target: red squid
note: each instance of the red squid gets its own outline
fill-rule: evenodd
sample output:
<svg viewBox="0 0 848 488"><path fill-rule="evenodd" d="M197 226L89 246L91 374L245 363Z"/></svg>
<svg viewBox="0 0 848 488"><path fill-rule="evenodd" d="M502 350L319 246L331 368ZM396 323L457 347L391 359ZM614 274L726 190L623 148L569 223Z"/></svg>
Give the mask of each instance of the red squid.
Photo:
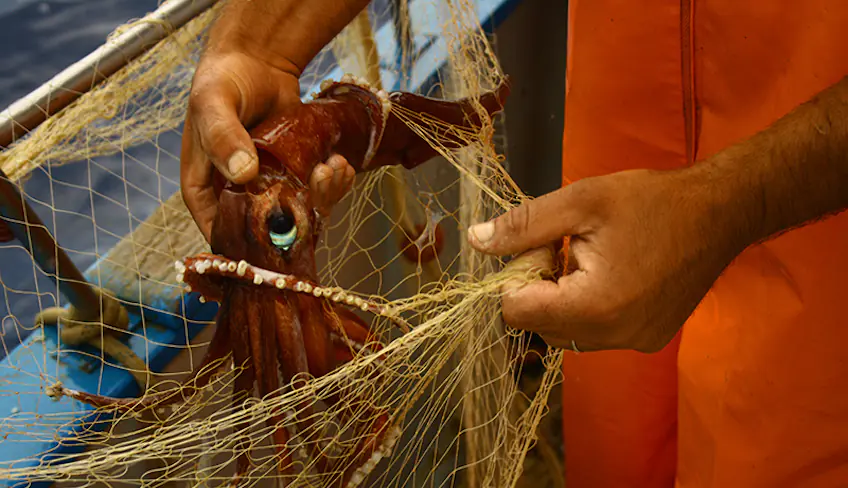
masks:
<svg viewBox="0 0 848 488"><path fill-rule="evenodd" d="M501 110L509 91L506 78L496 89L474 100L442 101L410 93L375 91L356 78L346 76L339 82L326 83L312 101L266 120L251 131L259 156L259 176L245 185L236 185L217 178L219 209L212 230L212 254L202 254L176 263L178 277L205 300L220 301L215 334L203 361L180 388L134 398L111 398L63 388L61 393L89 404L131 410L179 402L209 383L226 354L232 354L234 363L241 366L235 379L233 398L237 406L255 392L261 397L277 392L281 385L299 381L306 375L321 377L348 361L358 352L375 353L383 347L367 324L350 310L357 309L391 317L391 310L341 289L321 286L317 281L315 254L319 219L306 184L315 165L333 154L341 154L359 173L390 164L413 168L438 154L431 144L401 119L415 117L437 144L456 150L483 125L476 102L491 116ZM393 446L400 431L387 413L374 412L372 426L358 443L354 461L341 468L326 460L317 462L320 469L338 471L337 486L351 487L360 483ZM267 421L272 429L280 473L292 474L292 454L285 445L291 436L280 413ZM250 465L247 455L239 453L233 485L237 485ZM308 406L296 415L311 416Z"/></svg>

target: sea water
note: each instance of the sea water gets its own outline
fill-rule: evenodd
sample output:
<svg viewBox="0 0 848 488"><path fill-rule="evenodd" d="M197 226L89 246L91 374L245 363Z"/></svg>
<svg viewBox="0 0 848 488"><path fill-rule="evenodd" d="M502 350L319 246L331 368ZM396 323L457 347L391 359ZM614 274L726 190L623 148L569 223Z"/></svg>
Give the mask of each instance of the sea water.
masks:
<svg viewBox="0 0 848 488"><path fill-rule="evenodd" d="M164 200L178 188L178 169L172 159L157 167L157 151L152 144L133 153L125 152L91 161L82 161L59 167L46 167L35 170L24 186L27 199L82 272L158 207L158 197ZM0 60L0 107L4 108L38 87L64 69L100 46L115 28L131 19L142 17L157 8L160 0L1 0L0 5L0 45L5 48ZM2 322L0 358L31 332L35 314L43 308L53 306L58 295L55 283L41 272L17 241L0 244L0 279L3 295L0 299L0 318ZM179 155L179 138L162 137L156 146Z"/></svg>

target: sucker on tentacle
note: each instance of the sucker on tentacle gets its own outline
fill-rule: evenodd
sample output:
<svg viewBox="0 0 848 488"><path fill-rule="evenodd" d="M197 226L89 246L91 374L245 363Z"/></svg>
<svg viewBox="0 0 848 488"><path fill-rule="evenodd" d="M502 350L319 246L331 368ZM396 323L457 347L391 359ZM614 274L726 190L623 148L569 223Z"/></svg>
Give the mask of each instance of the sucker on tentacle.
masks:
<svg viewBox="0 0 848 488"><path fill-rule="evenodd" d="M174 265L177 270L176 281L193 281L192 289L201 293L201 300L221 301L222 291L213 284L211 278L204 283L202 278L198 277L193 279L185 273L226 278L240 279L258 286L271 287L282 290L287 289L319 298L323 297L336 303L384 317L393 322L402 332L407 333L411 330L411 326L397 314L390 306L379 304L338 287L323 287L311 280L276 272L251 265L243 260L237 262L221 256L209 255L200 255Z"/></svg>

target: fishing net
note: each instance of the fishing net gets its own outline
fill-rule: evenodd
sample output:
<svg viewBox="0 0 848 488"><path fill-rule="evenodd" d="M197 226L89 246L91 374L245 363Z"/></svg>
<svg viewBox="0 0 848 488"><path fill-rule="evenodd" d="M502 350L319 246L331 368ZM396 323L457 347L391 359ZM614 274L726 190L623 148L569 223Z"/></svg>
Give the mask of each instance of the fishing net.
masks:
<svg viewBox="0 0 848 488"><path fill-rule="evenodd" d="M322 287L386 305L411 327L403 333L384 317L361 313L386 346L378 353L362 347L353 359L323 377L302 376L272 394L234 403L231 397L238 366L225 367L206 388L186 391L182 402L124 413L106 408L94 409L55 393L60 385L76 385L93 393L129 396L175 389L197 365L214 331L215 304L202 304L176 280L173 262L209 249L186 210L178 190L179 144L191 77L217 6L191 21L1 154L0 164L75 263L102 294L107 317L92 323L59 308L69 304L17 240L0 244L4 359L0 372L0 398L13 407L0 426L0 447L45 445L45 453L0 462L0 479L74 486L227 486L240 456L249 455L250 465L239 486L345 486L454 486L516 487L536 445L560 368L561 352L535 347L528 334L505 327L500 318L500 288L507 280L540 280L540 273L507 268L504 261L472 251L464 239L467 227L501 213L527 199L506 172L503 114L485 121L480 132L465 134L467 147L452 151L441 145L432 122L413 112L396 113L410 127L430 142L440 155L412 171L389 167L359 175L352 191L337 205L316 251ZM312 61L301 81L304 96L316 91L321 80L350 72L383 89L412 91L447 100L477 95L495 88L503 78L490 35L481 28L476 1L409 0L389 4L375 2ZM281 470L274 444L277 430L286 429L287 465ZM551 479L559 478L558 453L548 446L543 454ZM422 66L444 61L437 80L426 77ZM537 364L535 379L529 386L524 371L528 364ZM378 446L364 447L385 422ZM555 481L536 479L534 483L555 486ZM377 52L381 45L392 46L393 52Z"/></svg>

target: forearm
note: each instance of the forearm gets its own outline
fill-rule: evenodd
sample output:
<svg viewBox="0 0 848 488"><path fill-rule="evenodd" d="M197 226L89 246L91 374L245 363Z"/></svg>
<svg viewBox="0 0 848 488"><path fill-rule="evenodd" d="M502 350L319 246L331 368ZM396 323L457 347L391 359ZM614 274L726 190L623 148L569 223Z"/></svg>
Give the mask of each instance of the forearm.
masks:
<svg viewBox="0 0 848 488"><path fill-rule="evenodd" d="M737 239L741 248L774 236L782 232L839 212L848 208L848 79L847 77L788 114L766 129L746 141L726 149L705 163L698 169L707 175L710 187L709 191L718 202L716 215L730 224L729 239Z"/></svg>
<svg viewBox="0 0 848 488"><path fill-rule="evenodd" d="M220 17L211 30L208 47L208 51L239 51L260 59L279 69L300 75L308 62L327 44L368 4L368 0L229 0L222 10Z"/></svg>

